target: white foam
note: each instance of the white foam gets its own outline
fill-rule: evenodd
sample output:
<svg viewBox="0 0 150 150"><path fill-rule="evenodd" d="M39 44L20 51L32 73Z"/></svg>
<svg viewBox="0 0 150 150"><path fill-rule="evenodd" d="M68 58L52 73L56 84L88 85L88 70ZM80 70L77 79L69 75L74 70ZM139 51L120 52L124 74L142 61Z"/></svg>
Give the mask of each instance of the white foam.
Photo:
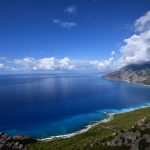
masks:
<svg viewBox="0 0 150 150"><path fill-rule="evenodd" d="M58 139L65 138L69 138L79 134L83 133L87 131L92 127L99 124L100 123L107 122L111 120L114 114L115 113L107 113L107 118L104 119L96 122L92 124L86 126L85 128L75 132L68 134L60 135L56 136L52 136L48 138L40 139L37 140L44 141L48 141L56 139L60 138Z"/></svg>

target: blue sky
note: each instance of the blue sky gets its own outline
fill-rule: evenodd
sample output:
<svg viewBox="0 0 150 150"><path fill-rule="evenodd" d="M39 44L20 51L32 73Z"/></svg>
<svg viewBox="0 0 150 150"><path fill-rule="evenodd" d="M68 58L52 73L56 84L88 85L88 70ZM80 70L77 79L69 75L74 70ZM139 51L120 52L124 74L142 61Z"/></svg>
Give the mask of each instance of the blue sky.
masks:
<svg viewBox="0 0 150 150"><path fill-rule="evenodd" d="M110 57L112 51L116 51L116 57L113 59L117 59L122 55L120 52L120 48L123 44L124 39L128 38L134 34L134 24L137 19L149 11L150 7L150 1L146 0L1 0L0 3L0 57L10 59L15 59L32 58L36 59L49 58L53 57L59 59L68 58L72 60L87 61L104 61ZM5 61L1 59L2 64L6 65Z"/></svg>

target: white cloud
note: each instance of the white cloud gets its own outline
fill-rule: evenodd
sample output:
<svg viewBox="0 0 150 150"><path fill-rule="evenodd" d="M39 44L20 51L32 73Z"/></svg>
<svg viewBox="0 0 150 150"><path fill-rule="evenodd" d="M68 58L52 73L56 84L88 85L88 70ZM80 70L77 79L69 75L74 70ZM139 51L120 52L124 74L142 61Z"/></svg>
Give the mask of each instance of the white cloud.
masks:
<svg viewBox="0 0 150 150"><path fill-rule="evenodd" d="M148 11L145 15L136 20L134 25L135 27L135 31L139 31L139 32L143 31L147 29L149 30L150 28L150 11Z"/></svg>
<svg viewBox="0 0 150 150"><path fill-rule="evenodd" d="M37 63L35 67L37 68L35 69L46 70L55 70L57 66L57 63L54 57L49 57L51 58L45 58L37 60Z"/></svg>
<svg viewBox="0 0 150 150"><path fill-rule="evenodd" d="M0 62L0 70L3 70L5 68L4 64L1 64Z"/></svg>
<svg viewBox="0 0 150 150"><path fill-rule="evenodd" d="M77 9L75 5L70 5L72 6L68 6L65 10L65 12L67 12L69 14L77 14Z"/></svg>
<svg viewBox="0 0 150 150"><path fill-rule="evenodd" d="M16 59L14 60L14 64L15 64L19 65L20 69L27 70L36 70L37 60L31 57L25 57L27 58L20 59Z"/></svg>
<svg viewBox="0 0 150 150"><path fill-rule="evenodd" d="M113 63L114 59L114 53L113 56L106 60L102 61L91 61L90 64L95 65L96 65L96 68L103 69L108 69L112 68Z"/></svg>
<svg viewBox="0 0 150 150"><path fill-rule="evenodd" d="M150 12L149 10L146 14L135 21L135 30L139 32L137 33L136 33L128 38L124 40L124 44L125 43L120 49L122 55L118 62L118 65L121 67L132 63L136 63L141 62L150 61L150 23Z"/></svg>
<svg viewBox="0 0 150 150"><path fill-rule="evenodd" d="M70 59L68 57L64 57L66 58L60 60L60 66L61 70L67 70L65 69L73 70L74 68L74 66Z"/></svg>
<svg viewBox="0 0 150 150"><path fill-rule="evenodd" d="M63 21L56 19L54 19L53 22L54 23L59 25L64 28L71 29L72 27L76 27L78 24L74 22Z"/></svg>
<svg viewBox="0 0 150 150"><path fill-rule="evenodd" d="M114 51L112 51L111 54L113 56L115 56L116 52Z"/></svg>
<svg viewBox="0 0 150 150"><path fill-rule="evenodd" d="M91 71L100 71L106 69L111 68L113 63L115 52L112 52L110 58L106 60L102 61L94 60L89 61L83 60L73 60L67 57L60 59L54 57L50 57L44 58L36 59L32 57L26 57L22 59L10 59L5 62L5 61L3 62L7 63L7 71L45 71L75 71L79 72L86 71L86 72ZM4 68L4 64L0 64L0 69L2 69Z"/></svg>
<svg viewBox="0 0 150 150"><path fill-rule="evenodd" d="M54 57L45 58L37 59L30 57L25 57L27 58L20 59L16 59L14 60L14 64L16 64L20 66L17 68L22 68L24 70L73 70L73 64L72 64L70 59L67 57L66 57L62 59L58 59Z"/></svg>
<svg viewBox="0 0 150 150"><path fill-rule="evenodd" d="M65 28L71 29L72 27L76 27L77 25L77 23L73 22L68 22L64 21L66 22L61 22L60 25L61 26Z"/></svg>

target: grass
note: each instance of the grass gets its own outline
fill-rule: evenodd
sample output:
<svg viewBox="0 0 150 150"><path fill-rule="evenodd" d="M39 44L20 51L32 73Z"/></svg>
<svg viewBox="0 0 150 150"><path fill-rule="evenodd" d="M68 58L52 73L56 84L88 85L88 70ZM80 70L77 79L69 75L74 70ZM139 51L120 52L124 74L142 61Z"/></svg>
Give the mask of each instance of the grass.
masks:
<svg viewBox="0 0 150 150"><path fill-rule="evenodd" d="M118 147L111 147L105 146L100 144L100 142L110 139L116 134L121 131L125 131L129 130L138 124L143 118L150 119L150 107L148 107L146 108L137 110L125 113L119 114L114 115L114 119L109 122L99 124L99 125L94 126L86 132L66 139L56 139L52 141L40 141L36 143L32 144L28 146L29 150L89 150L99 150L97 149L106 150L126 150L130 148L126 146Z"/></svg>

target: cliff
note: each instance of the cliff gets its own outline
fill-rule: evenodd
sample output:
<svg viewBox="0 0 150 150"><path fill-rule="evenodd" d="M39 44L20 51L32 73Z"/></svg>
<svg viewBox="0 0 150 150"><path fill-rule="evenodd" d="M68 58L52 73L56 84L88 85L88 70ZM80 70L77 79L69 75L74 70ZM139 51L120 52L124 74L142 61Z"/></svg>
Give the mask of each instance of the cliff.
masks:
<svg viewBox="0 0 150 150"><path fill-rule="evenodd" d="M147 63L142 63L129 65L120 69L120 70L110 73L104 76L106 78L112 80L120 80L128 82L137 83L145 84L146 85L150 85L150 62L145 62Z"/></svg>

